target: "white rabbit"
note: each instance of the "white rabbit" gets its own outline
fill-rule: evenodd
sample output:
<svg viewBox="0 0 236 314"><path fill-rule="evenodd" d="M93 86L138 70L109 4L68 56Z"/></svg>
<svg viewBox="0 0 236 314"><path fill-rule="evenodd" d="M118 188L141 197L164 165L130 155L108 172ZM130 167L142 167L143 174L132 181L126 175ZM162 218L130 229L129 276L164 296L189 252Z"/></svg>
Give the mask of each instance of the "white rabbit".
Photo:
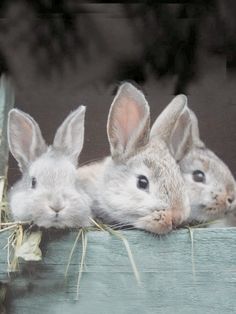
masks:
<svg viewBox="0 0 236 314"><path fill-rule="evenodd" d="M158 133L153 132L150 137L150 119L149 106L142 92L129 83L123 83L119 89L110 109L108 118L107 131L110 145L111 157L107 157L100 163L95 163L79 168L79 176L83 178L87 191L93 195L95 201L93 206L95 215L108 223L123 226L131 225L135 227L159 234L167 233L187 219L190 209L189 203L183 180L179 168L164 141L158 137ZM189 132L190 120L185 96L180 95L175 98L171 105L174 109L169 118L170 125L166 129L166 133L170 132L170 146L173 152L177 152L179 146L184 146L185 131ZM174 130L172 125L181 114L183 119L179 119L180 123Z"/></svg>
<svg viewBox="0 0 236 314"><path fill-rule="evenodd" d="M187 153L182 156L179 162L180 168L183 176L190 201L191 212L187 222L207 222L222 218L226 214L232 210L233 203L236 197L236 184L233 176L226 164L210 150L205 145L201 140L199 134L198 120L195 114L190 110L192 125L192 127L190 148Z"/></svg>
<svg viewBox="0 0 236 314"><path fill-rule="evenodd" d="M85 106L80 106L77 110L73 111L64 121L57 131L52 146L48 147L45 143L38 125L31 116L17 109L13 109L9 112L8 127L8 140L10 151L18 163L23 177L9 190L9 201L12 214L15 220L28 221L32 221L39 226L48 228L49 227L63 228L68 227L78 227L90 225L89 217L91 213L90 209L91 199L81 187L77 173L77 168L78 158L83 146L84 136L84 126Z"/></svg>

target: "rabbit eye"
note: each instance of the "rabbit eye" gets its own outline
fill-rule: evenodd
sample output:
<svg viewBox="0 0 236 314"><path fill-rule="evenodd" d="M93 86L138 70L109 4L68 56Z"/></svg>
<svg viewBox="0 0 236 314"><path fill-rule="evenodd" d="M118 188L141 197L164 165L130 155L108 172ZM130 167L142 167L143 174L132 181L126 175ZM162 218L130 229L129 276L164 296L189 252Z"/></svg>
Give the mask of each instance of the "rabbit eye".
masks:
<svg viewBox="0 0 236 314"><path fill-rule="evenodd" d="M206 180L204 172L203 172L199 170L195 170L193 173L193 179L196 183L197 182L205 183Z"/></svg>
<svg viewBox="0 0 236 314"><path fill-rule="evenodd" d="M149 185L149 182L146 176L142 175L140 175L138 176L137 187L140 189L147 189Z"/></svg>
<svg viewBox="0 0 236 314"><path fill-rule="evenodd" d="M37 182L35 177L34 176L31 180L31 188L33 188L33 190L36 186L36 184Z"/></svg>

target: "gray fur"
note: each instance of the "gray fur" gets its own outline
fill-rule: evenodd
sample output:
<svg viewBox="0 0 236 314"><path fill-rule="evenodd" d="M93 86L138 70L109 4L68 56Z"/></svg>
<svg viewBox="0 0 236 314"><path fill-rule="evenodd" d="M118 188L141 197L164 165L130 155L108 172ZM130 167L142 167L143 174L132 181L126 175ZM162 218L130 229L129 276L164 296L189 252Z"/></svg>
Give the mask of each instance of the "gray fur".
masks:
<svg viewBox="0 0 236 314"><path fill-rule="evenodd" d="M19 166L22 171L25 171L30 164L43 153L47 150L46 144L42 136L40 129L38 125L31 116L17 109L13 109L9 112L8 119L8 138L9 148L12 154L17 161Z"/></svg>
<svg viewBox="0 0 236 314"><path fill-rule="evenodd" d="M115 223L121 226L131 225L135 227L159 234L167 233L187 219L190 209L187 195L184 187L184 183L178 166L171 155L167 146L163 140L157 136L150 137L149 121L150 119L149 107L144 95L131 84L125 83L120 88L111 106L110 113L108 119L108 137L111 149L111 157L108 157L100 163L94 163L79 169L79 177L83 178L87 191L93 195L94 201L94 212L96 216L108 223ZM148 190L142 190L137 187L137 179L139 175L145 175L149 181L149 186ZM132 128L127 128L126 122L133 118L129 116L133 113L141 113L136 115L137 120L132 120ZM120 115L120 106L126 115ZM91 181L88 178L93 172ZM184 106L181 106L179 115ZM129 111L129 106L133 107Z"/></svg>
<svg viewBox="0 0 236 314"><path fill-rule="evenodd" d="M71 161L77 165L78 159L79 156L83 147L84 139L84 127L85 107L81 106L75 111L74 111L69 115L58 129L55 136L53 143L53 148L61 150L66 154L67 154Z"/></svg>
<svg viewBox="0 0 236 314"><path fill-rule="evenodd" d="M78 227L90 225L89 216L91 216L91 199L81 187L79 178L77 176L77 159L83 146L84 128L84 121L85 107L80 106L77 110L71 113L58 129L52 146L47 147L42 137L39 127L32 117L16 109L12 109L9 114L8 135L10 150L18 162L23 171L22 178L13 186L9 192L9 199L11 211L14 219L24 221L32 221L36 224L43 227L55 227L59 228L72 227ZM32 178L36 178L36 185L33 189L32 182ZM27 127L27 132L23 127Z"/></svg>
<svg viewBox="0 0 236 314"><path fill-rule="evenodd" d="M192 131L191 135L192 137L192 145L187 153L182 158L179 163L182 174L185 181L187 191L189 196L191 207L191 211L188 222L196 221L199 222L209 222L223 217L232 210L232 204L230 200L234 201L236 197L236 185L232 174L226 164L210 150L205 145L200 139L197 116L191 111ZM195 182L193 178L193 171L198 170L205 172L206 179L206 183L199 182Z"/></svg>
<svg viewBox="0 0 236 314"><path fill-rule="evenodd" d="M178 162L188 150L191 144L191 131L192 126L190 112L189 108L187 106L187 97L184 95L179 95L175 97L159 116L154 123L151 130L151 137L157 136L163 140L167 145L172 155Z"/></svg>

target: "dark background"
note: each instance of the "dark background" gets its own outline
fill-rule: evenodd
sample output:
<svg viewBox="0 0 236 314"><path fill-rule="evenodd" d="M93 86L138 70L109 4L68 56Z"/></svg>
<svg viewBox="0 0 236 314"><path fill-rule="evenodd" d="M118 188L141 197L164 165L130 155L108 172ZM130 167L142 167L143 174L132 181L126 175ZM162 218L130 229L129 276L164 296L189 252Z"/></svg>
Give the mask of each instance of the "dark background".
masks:
<svg viewBox="0 0 236 314"><path fill-rule="evenodd" d="M151 107L152 121L176 94L181 93L188 95L189 106L198 114L202 139L229 165L235 176L236 172L236 58L236 14L234 0L220 1L182 1L178 2L162 1L144 1L137 3L102 4L98 3L82 4L77 1L67 0L52 1L0 0L0 72L8 72L12 77L16 91L16 106L34 117L39 124L46 139L50 143L57 127L71 110L82 104L87 105L85 144L81 159L81 163L102 157L109 153L106 135L106 122L108 111L118 84L124 80L133 80L144 90ZM15 162L11 159L9 172L10 184L19 176Z"/></svg>

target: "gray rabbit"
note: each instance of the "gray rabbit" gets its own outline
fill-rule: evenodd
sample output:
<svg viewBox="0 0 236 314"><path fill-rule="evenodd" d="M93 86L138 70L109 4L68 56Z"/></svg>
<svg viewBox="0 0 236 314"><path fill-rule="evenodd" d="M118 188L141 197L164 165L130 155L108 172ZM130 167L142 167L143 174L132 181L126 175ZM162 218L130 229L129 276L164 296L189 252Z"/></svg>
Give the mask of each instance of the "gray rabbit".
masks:
<svg viewBox="0 0 236 314"><path fill-rule="evenodd" d="M94 214L105 222L122 226L131 226L159 234L167 233L187 219L190 209L189 202L183 179L178 166L170 151L178 153L180 147L185 147L185 131L189 132L190 122L189 113L186 107L186 97L180 95L174 99L171 105L174 109L169 116L169 126L166 126L166 133L170 133L168 146L154 129L150 135L150 117L149 106L142 92L129 83L124 83L120 87L111 106L108 118L107 129L111 155L103 160L80 168L78 172L80 178L84 179L84 186L94 199ZM173 126L180 114L182 118L174 130Z"/></svg>
<svg viewBox="0 0 236 314"><path fill-rule="evenodd" d="M189 223L210 222L223 217L232 210L236 196L236 184L233 176L226 164L209 149L205 145L200 138L197 118L193 111L189 109L191 121L191 132L186 133L186 141L185 150L181 150L183 154L174 155L172 154L178 163L183 177L190 202L191 207L191 211L187 221ZM160 115L156 121L156 128L160 133L168 125L168 121L166 121L164 116ZM169 107L167 105L166 114L168 114Z"/></svg>
<svg viewBox="0 0 236 314"><path fill-rule="evenodd" d="M191 207L191 213L188 221L196 220L201 222L210 221L224 217L224 215L231 211L233 203L236 197L236 184L233 176L226 164L209 149L205 145L200 138L197 117L191 110L192 128L192 144L190 150L182 159L179 163L182 174L186 183L186 188L190 199Z"/></svg>
<svg viewBox="0 0 236 314"><path fill-rule="evenodd" d="M8 141L10 150L12 154L17 161L23 176L9 191L9 201L12 214L15 220L28 221L32 221L39 226L46 227L54 227L58 228L87 226L90 225L89 215L91 217L91 199L81 187L77 173L77 168L78 158L83 146L84 136L84 126L85 106L80 106L68 116L57 130L52 146L47 146L42 136L39 126L31 116L17 109L13 109L9 112L8 127Z"/></svg>

